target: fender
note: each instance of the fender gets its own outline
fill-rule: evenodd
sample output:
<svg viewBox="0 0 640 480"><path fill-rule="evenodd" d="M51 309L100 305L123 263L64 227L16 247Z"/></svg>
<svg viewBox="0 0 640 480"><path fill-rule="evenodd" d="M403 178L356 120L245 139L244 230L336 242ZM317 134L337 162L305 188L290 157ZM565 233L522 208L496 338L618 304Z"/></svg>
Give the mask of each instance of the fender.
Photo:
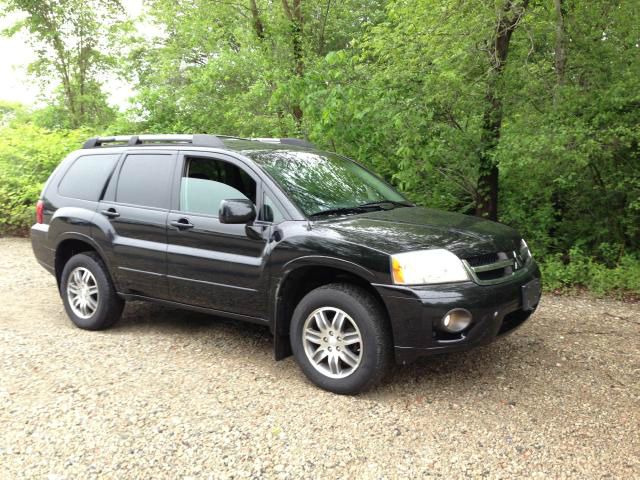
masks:
<svg viewBox="0 0 640 480"><path fill-rule="evenodd" d="M354 262L334 257L318 255L310 255L296 258L286 263L283 267L283 274L280 283L293 271L301 267L308 266L325 266L340 269L361 277L370 282L375 281L375 274L370 270Z"/></svg>
<svg viewBox="0 0 640 480"><path fill-rule="evenodd" d="M62 235L68 233L79 233L87 236L91 236L91 228L95 214L95 209L91 210L75 207L63 207L56 210L49 223L49 227L48 238L56 244L51 246L57 246L57 239Z"/></svg>
<svg viewBox="0 0 640 480"><path fill-rule="evenodd" d="M96 240L96 233L100 232L108 238L112 239L114 235L114 231L108 221L94 211L73 207L64 207L57 210L50 221L49 228L48 237L55 252L57 252L58 248L63 241L72 239L81 241L91 246L98 254L102 258L110 273L113 272L112 265L112 256L105 248L108 244ZM104 220L108 227L108 232L104 231L105 225L99 220ZM112 280L117 288L117 279L111 274Z"/></svg>

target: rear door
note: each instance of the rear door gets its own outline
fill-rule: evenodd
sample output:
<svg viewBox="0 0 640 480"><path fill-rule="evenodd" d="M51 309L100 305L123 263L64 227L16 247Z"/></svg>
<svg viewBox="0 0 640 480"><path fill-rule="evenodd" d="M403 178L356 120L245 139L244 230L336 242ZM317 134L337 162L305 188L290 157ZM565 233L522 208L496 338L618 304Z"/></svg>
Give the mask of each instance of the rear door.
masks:
<svg viewBox="0 0 640 480"><path fill-rule="evenodd" d="M163 299L168 299L168 287L166 273L167 232L166 223L171 197L172 180L176 166L177 153L168 151L141 151L127 153L120 163L118 170L98 207L98 214L103 216L112 226L110 242L119 286L123 292Z"/></svg>
<svg viewBox="0 0 640 480"><path fill-rule="evenodd" d="M217 217L221 200L247 198L252 200L258 212L261 205L256 205L260 185L258 176L241 162L228 156L195 152L181 154L178 163L181 173L174 186L174 205L168 216L168 282L172 299L179 302L253 317L264 318L266 309L265 302L265 253L270 225L257 220L253 226L222 224Z"/></svg>

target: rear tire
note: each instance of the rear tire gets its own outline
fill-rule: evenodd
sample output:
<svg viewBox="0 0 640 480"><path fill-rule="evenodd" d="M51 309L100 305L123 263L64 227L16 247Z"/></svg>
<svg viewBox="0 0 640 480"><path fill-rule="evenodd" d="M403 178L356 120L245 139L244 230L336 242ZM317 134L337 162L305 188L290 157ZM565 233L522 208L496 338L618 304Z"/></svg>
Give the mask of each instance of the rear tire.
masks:
<svg viewBox="0 0 640 480"><path fill-rule="evenodd" d="M363 288L350 284L330 284L318 288L308 293L295 308L290 327L290 338L293 352L297 362L308 379L321 388L335 393L352 395L368 390L382 379L391 362L392 352L392 343L385 312L377 300Z"/></svg>
<svg viewBox="0 0 640 480"><path fill-rule="evenodd" d="M87 330L102 330L111 327L120 319L124 306L124 302L117 294L110 278L106 267L99 256L93 252L86 252L72 256L65 265L61 277L60 291L67 314L72 321L77 327Z"/></svg>

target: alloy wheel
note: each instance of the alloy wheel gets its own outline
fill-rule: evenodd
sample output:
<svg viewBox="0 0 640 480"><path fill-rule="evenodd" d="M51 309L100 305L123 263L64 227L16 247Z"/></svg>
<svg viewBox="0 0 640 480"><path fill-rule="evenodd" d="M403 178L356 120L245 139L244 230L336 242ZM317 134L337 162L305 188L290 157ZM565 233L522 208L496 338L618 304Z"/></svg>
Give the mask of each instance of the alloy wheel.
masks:
<svg viewBox="0 0 640 480"><path fill-rule="evenodd" d="M70 273L67 284L67 296L70 307L74 314L83 319L88 319L94 314L98 307L99 297L99 293L97 283L93 274L86 267L77 267Z"/></svg>
<svg viewBox="0 0 640 480"><path fill-rule="evenodd" d="M304 350L308 360L315 369L324 375L331 378L344 378L355 372L361 362L363 353L363 345L361 333L356 323L347 313L340 309L332 307L322 307L312 312L305 321L302 331Z"/></svg>

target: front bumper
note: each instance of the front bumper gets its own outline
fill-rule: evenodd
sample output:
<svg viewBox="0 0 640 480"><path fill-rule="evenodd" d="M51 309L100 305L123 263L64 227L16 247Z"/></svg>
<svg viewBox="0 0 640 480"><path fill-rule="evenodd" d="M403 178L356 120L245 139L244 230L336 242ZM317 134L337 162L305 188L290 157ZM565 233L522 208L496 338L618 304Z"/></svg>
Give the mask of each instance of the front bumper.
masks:
<svg viewBox="0 0 640 480"><path fill-rule="evenodd" d="M445 352L464 350L489 343L498 337L511 332L524 323L537 308L537 303L530 309L523 309L523 287L536 279L540 279L540 271L535 261L531 261L523 272L515 278L496 285L482 286L470 281L461 283L410 287L404 287L393 285L376 285L389 313L394 339L395 356L398 363L409 363L422 356ZM455 308L464 308L471 312L474 321L467 329L459 334L449 334L439 331L436 326L445 314Z"/></svg>

